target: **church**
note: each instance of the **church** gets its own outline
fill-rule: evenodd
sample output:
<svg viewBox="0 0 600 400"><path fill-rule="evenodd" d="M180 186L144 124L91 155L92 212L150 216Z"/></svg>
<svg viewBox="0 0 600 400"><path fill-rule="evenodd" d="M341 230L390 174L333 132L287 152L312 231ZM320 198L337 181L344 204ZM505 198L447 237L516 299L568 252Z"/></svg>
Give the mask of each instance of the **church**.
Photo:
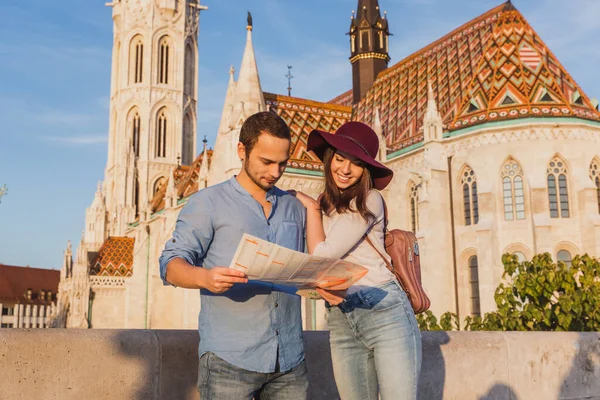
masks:
<svg viewBox="0 0 600 400"><path fill-rule="evenodd" d="M268 110L281 116L292 130L291 159L278 187L300 190L315 197L323 190L323 166L306 147L307 134L314 128L332 132L350 119L370 124L380 137L379 160L395 171L394 181L382 192L389 206L391 227L415 231L420 245L423 285L431 298L434 315L452 310L462 319L494 310L494 290L502 280L501 254L510 253L524 261L547 251L554 259L568 263L577 254L600 256L600 117L598 101L587 96L510 0L495 7L393 65L389 65L389 29L394 23L381 11L377 0L359 0L349 27L349 67L353 75L347 91L326 103L262 91L260 80L260 61L254 56L252 18L248 17L243 58L236 77L232 68L214 149L196 144L196 105L198 98L198 35L200 11L206 8L197 1L112 0L114 36L110 96L110 126L105 174L86 213L84 233L74 255L70 243L65 251L57 304L53 317L54 326L73 328L109 328L196 329L200 303L197 291L162 286L157 260L171 235L181 208L195 192L236 175L241 166L235 151L242 122L252 113ZM323 301L305 300L303 304L304 329L326 329Z"/></svg>

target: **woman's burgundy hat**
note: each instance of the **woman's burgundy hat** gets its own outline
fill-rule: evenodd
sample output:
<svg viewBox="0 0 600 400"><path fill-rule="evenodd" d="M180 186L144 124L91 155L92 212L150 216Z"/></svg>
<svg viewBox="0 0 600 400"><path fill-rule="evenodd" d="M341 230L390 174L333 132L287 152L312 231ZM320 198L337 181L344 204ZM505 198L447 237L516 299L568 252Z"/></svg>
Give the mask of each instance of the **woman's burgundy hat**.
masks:
<svg viewBox="0 0 600 400"><path fill-rule="evenodd" d="M329 147L352 156L364 162L371 173L375 189L380 190L384 189L389 183L393 176L393 171L375 160L379 149L379 140L377 134L368 126L360 122L351 121L344 124L333 134L318 130L313 130L308 137L307 148L308 151L313 151L322 162L325 152Z"/></svg>

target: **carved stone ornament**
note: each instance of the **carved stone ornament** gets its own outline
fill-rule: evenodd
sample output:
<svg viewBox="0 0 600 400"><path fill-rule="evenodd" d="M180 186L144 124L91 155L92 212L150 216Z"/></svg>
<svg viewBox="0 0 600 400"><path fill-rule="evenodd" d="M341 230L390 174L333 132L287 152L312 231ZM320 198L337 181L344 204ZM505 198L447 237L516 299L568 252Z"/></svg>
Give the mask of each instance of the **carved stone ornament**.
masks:
<svg viewBox="0 0 600 400"><path fill-rule="evenodd" d="M135 23L145 19L150 9L151 4L149 0L125 0L127 8L127 19Z"/></svg>

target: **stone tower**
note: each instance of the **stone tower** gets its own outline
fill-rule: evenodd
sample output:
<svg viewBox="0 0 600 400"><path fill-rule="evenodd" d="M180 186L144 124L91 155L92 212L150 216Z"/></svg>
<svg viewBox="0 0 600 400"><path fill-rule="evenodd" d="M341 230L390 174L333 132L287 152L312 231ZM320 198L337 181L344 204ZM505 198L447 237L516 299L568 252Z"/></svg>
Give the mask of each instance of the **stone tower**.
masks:
<svg viewBox="0 0 600 400"><path fill-rule="evenodd" d="M362 99L377 77L380 72L386 69L390 60L388 40L390 35L386 15L382 17L377 0L358 0L357 12L352 14L349 34L350 38L351 61L353 78L353 104L357 103Z"/></svg>
<svg viewBox="0 0 600 400"><path fill-rule="evenodd" d="M110 98L109 147L103 189L96 197L102 197L101 202L95 200L96 206L102 202L106 211L105 237L92 240L86 234L86 241L103 243L106 236L122 236L126 226L138 218L146 219L147 206L156 191L167 182L168 173L179 164L190 165L196 152L196 119L198 56L197 44L199 17L199 11L205 8L196 0L116 0L111 3L114 26Z"/></svg>

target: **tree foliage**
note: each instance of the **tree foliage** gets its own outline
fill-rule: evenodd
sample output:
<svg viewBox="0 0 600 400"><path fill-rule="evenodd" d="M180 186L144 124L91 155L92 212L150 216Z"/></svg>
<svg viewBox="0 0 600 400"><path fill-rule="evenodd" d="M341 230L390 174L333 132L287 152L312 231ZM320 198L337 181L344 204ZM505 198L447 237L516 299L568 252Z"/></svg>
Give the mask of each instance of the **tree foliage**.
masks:
<svg viewBox="0 0 600 400"><path fill-rule="evenodd" d="M600 331L600 265L599 261L586 255L575 257L569 267L562 262L554 263L550 255L546 253L534 257L531 261L518 262L516 256L505 254L502 259L504 266L503 283L499 285L495 292L496 311L487 313L482 317L465 317L464 330L509 331ZM418 316L419 325L422 330L449 330L458 328L458 319L455 313L443 313L439 323L433 314L429 311Z"/></svg>

